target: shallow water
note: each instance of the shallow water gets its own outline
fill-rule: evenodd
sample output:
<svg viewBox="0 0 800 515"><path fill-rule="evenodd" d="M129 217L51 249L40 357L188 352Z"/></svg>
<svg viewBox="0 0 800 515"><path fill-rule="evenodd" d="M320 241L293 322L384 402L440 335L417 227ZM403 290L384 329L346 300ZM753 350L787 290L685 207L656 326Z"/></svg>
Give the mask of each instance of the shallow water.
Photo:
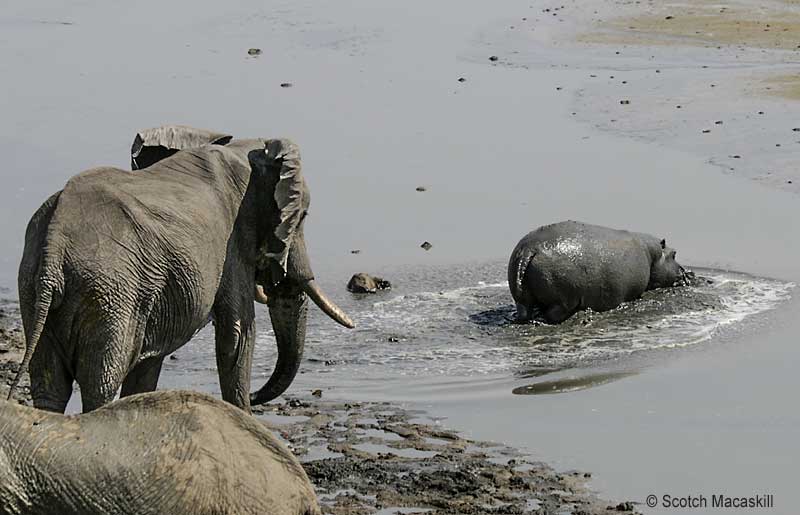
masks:
<svg viewBox="0 0 800 515"><path fill-rule="evenodd" d="M789 298L793 283L710 269L696 269L698 284L647 292L643 298L605 313L580 312L561 325L512 323L514 308L506 282L497 282L505 273L505 263L498 262L458 267L399 269L391 274L395 289L374 295L340 294L338 301L359 324L355 331L343 331L312 309L303 369L321 386L335 387L355 381L376 382L408 377L411 382L427 377L502 375L513 377L535 377L570 368L594 368L613 361L616 368L627 364L636 369L658 352L700 344L713 338L718 328L739 322L773 308ZM213 333L206 329L188 346L177 352L178 360L165 362L165 384L212 384L216 382ZM258 382L275 359L275 344L268 320L262 311L258 321L258 340L254 368Z"/></svg>

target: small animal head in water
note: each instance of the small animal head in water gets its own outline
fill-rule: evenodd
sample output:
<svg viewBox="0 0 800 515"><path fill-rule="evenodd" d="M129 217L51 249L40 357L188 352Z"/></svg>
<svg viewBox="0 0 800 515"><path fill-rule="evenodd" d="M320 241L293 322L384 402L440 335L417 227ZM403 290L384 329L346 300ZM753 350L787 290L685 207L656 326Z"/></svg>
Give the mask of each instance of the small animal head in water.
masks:
<svg viewBox="0 0 800 515"><path fill-rule="evenodd" d="M666 242L663 238L660 243L661 250L660 257L651 265L650 277L648 289L660 288L672 286L677 282L683 280L685 276L685 271L681 265L675 260L676 254L675 250L666 246Z"/></svg>

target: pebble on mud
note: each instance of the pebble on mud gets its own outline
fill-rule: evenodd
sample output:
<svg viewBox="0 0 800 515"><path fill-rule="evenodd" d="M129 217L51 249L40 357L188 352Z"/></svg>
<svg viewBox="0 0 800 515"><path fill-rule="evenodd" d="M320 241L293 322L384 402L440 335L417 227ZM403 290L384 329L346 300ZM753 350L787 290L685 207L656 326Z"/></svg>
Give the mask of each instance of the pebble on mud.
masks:
<svg viewBox="0 0 800 515"><path fill-rule="evenodd" d="M430 242L426 241L419 246L423 249L427 251L431 249L432 248L432 244Z"/></svg>
<svg viewBox="0 0 800 515"><path fill-rule="evenodd" d="M312 391L311 395L315 397L320 398L322 397L322 391L321 389L317 389L313 391Z"/></svg>
<svg viewBox="0 0 800 515"><path fill-rule="evenodd" d="M625 100L620 100L620 104L622 105L626 105L630 104L630 100L624 99Z"/></svg>
<svg viewBox="0 0 800 515"><path fill-rule="evenodd" d="M427 190L426 187L422 186L418 186L417 188L416 186L416 191L419 192L425 192Z"/></svg>
<svg viewBox="0 0 800 515"><path fill-rule="evenodd" d="M250 48L248 51L248 55L253 56L258 56L262 54L262 50L259 48Z"/></svg>
<svg viewBox="0 0 800 515"><path fill-rule="evenodd" d="M350 251L350 253L355 255L356 254L360 254L361 250L359 249L354 249Z"/></svg>
<svg viewBox="0 0 800 515"><path fill-rule="evenodd" d="M285 88L289 88L293 86L293 84L289 82L285 82L280 84L280 87Z"/></svg>
<svg viewBox="0 0 800 515"><path fill-rule="evenodd" d="M495 62L499 60L498 56L494 55L493 55L489 57L489 58L490 61Z"/></svg>
<svg viewBox="0 0 800 515"><path fill-rule="evenodd" d="M462 83L466 82L466 78L462 77L457 78L458 82Z"/></svg>

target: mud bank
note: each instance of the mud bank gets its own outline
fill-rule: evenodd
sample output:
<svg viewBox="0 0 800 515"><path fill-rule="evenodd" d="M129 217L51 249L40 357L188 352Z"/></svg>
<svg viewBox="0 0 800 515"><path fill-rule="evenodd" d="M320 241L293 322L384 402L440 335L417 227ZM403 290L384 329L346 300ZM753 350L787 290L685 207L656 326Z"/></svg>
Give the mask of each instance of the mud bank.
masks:
<svg viewBox="0 0 800 515"><path fill-rule="evenodd" d="M301 460L315 487L324 512L336 515L356 515L376 513L540 514L563 512L590 515L615 512L639 513L632 502L612 503L600 499L586 485L592 474L576 471L560 473L544 463L532 460L513 448L494 443L469 440L433 421L425 423L426 413L383 402L338 402L321 400L318 392L302 398L292 396L273 404L256 407L253 413L283 439ZM4 399L19 366L24 346L18 310L14 304L6 302L0 308L0 395ZM26 376L14 396L17 401L30 405L28 382Z"/></svg>

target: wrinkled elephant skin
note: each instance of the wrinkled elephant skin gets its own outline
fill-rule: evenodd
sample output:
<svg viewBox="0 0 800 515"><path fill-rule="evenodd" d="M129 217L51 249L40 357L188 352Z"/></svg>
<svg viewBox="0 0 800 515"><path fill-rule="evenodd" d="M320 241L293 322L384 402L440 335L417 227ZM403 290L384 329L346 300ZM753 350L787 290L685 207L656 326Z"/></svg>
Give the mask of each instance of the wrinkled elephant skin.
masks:
<svg viewBox="0 0 800 515"><path fill-rule="evenodd" d="M228 404L200 393L169 391L131 396L87 414L72 416L51 413L0 400L0 515L52 515L151 514L200 515L232 514L317 515L320 511L313 488L300 464L290 451L255 418Z"/></svg>
<svg viewBox="0 0 800 515"><path fill-rule="evenodd" d="M169 125L139 133L134 144L139 160L156 156L149 145L161 148L169 156L134 172L99 167L74 176L35 213L28 226L19 274L20 303L26 339L26 353L20 370L29 369L35 406L63 413L75 380L80 385L84 412L109 403L120 389L123 396L155 390L164 357L188 342L210 319L214 321L217 365L223 399L244 409L277 397L290 385L299 368L305 336L307 295L337 322L352 328L353 322L323 294L315 282L302 231L309 206L309 192L302 175L299 150L293 142L283 139L232 140L228 135ZM255 393L250 392L251 363L255 334L254 300L268 305L275 330L279 360L267 384Z"/></svg>

